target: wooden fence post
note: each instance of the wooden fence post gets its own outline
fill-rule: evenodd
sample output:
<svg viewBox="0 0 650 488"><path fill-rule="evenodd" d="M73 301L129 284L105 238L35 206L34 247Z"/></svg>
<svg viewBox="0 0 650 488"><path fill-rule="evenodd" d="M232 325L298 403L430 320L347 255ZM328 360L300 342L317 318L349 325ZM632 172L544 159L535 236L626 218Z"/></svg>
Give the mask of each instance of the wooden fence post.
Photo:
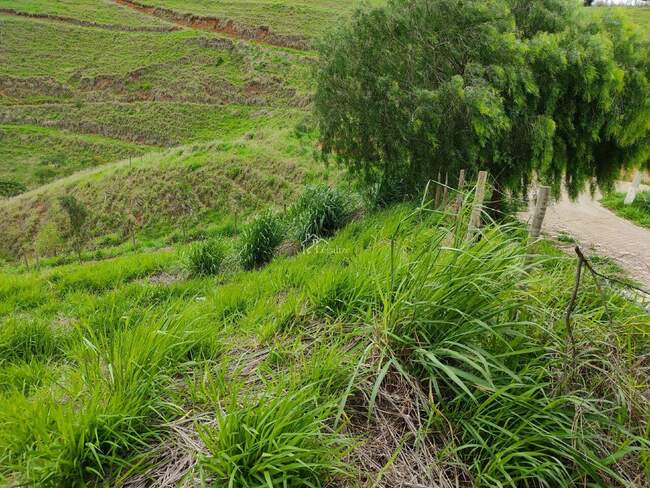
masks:
<svg viewBox="0 0 650 488"><path fill-rule="evenodd" d="M476 187L476 192L472 211L469 222L467 235L466 239L472 239L476 231L480 228L482 207L485 195L485 190L487 178L487 171L480 171L478 175L478 179Z"/></svg>
<svg viewBox="0 0 650 488"><path fill-rule="evenodd" d="M458 191L455 202L454 213L459 213L462 206L463 198L462 191L465 184L465 170L461 169L460 171L457 190Z"/></svg>
<svg viewBox="0 0 650 488"><path fill-rule="evenodd" d="M439 170L438 175L436 182L435 203L435 207L438 208L440 204L441 191L440 182L441 178L441 174Z"/></svg>
<svg viewBox="0 0 650 488"><path fill-rule="evenodd" d="M633 203L640 185L642 176L641 171L637 169L635 173L633 181L628 191L624 201L624 205L629 205Z"/></svg>
<svg viewBox="0 0 650 488"><path fill-rule="evenodd" d="M446 172L445 175L445 182L443 190L442 208L443 207L444 209L447 205L448 197L448 182L449 184L448 176L448 172Z"/></svg>
<svg viewBox="0 0 650 488"><path fill-rule="evenodd" d="M529 227L529 244L534 243L540 237L542 225L548 205L550 191L550 187L546 186L539 186L537 194L536 203L534 211L533 218Z"/></svg>

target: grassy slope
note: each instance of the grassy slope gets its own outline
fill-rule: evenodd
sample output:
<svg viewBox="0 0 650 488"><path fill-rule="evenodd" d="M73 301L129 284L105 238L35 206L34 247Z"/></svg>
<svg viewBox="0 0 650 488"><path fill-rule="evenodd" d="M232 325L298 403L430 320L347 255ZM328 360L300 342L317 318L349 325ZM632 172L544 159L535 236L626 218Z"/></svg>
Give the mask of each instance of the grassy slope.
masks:
<svg viewBox="0 0 650 488"><path fill-rule="evenodd" d="M40 229L48 223L54 221L58 212L57 197L63 194L74 194L86 204L92 215L91 235L98 238L110 234L120 234L124 229L127 214L136 204L142 208L142 227L159 227L167 222L190 219L194 222L211 209L218 209L223 216L233 212L244 216L254 209L274 202L279 205L286 202L304 183L326 179L326 169L313 161L311 143L293 131L293 123L284 118L267 118L256 128L250 127L251 131L247 138L241 138L237 132L216 142L183 147L103 166L59 180L9 200L0 203L4 217L0 222L0 231L5 237L0 246L1 251L8 256L33 252L34 241ZM180 202L188 202L192 205L191 215L178 216Z"/></svg>
<svg viewBox="0 0 650 488"><path fill-rule="evenodd" d="M34 132L34 126L45 126L91 136L103 136L104 144L95 144L90 151L67 144L55 144L70 168L79 169L147 150L149 146L170 146L193 142L234 139L268 126L288 126L303 119L303 108L308 102L308 89L310 68L308 58L300 54L224 40L202 32L188 30L168 33L116 32L20 18L0 18L3 30L3 42L0 53L4 61L0 67L0 122L13 125L12 134ZM0 156L0 179L16 179L30 187L46 182L55 174L43 178L43 168L33 163L43 158L42 147L37 141L31 144L16 136L5 135ZM33 161L14 170L17 154L24 161ZM55 175L70 174L62 170ZM115 139L114 146L106 138Z"/></svg>
<svg viewBox="0 0 650 488"><path fill-rule="evenodd" d="M613 193L605 196L600 201L603 205L622 217L627 219L641 226L650 228L650 191L645 191L637 194L635 201L630 205L625 205L624 200L626 195L623 193Z"/></svg>
<svg viewBox="0 0 650 488"><path fill-rule="evenodd" d="M132 156L139 156L152 149L145 146L127 143L104 137L92 135L81 135L57 129L28 125L0 125L0 179L18 181L30 188L71 174L82 169L99 165Z"/></svg>
<svg viewBox="0 0 650 488"><path fill-rule="evenodd" d="M232 0L216 2L208 0L144 0L139 3L170 9L177 12L231 19L249 27L268 26L274 31L283 34L301 35L311 37L317 37L332 29L340 18L348 16L358 6L362 3L355 0L276 0L242 1ZM383 0L372 0L364 4L371 5L383 4Z"/></svg>
<svg viewBox="0 0 650 488"><path fill-rule="evenodd" d="M0 9L9 9L23 13L41 15L51 15L65 17L78 20L92 22L100 24L117 25L133 27L154 26L168 26L163 21L147 15L120 7L109 1L99 0L19 0L0 0Z"/></svg>
<svg viewBox="0 0 650 488"><path fill-rule="evenodd" d="M235 430L283 419L282 436L273 440L266 428L260 436L280 473L318 481L340 476L337 447L346 443L331 431L339 403L345 399L346 434L358 442L349 459L358 470L346 486L362 486L364 477L379 475L372 459L384 464L395 453L395 464L386 467L382 486L395 486L408 475L424 476L417 464L440 448L472 442L477 447L458 453L465 464L458 465L449 452L430 465L437 480L514 476L518 465L509 431L515 430L516 449L578 470L565 457L572 441L582 450L589 440L573 427L587 415L584 434L599 436L591 448L608 452L616 449L615 434L592 411L592 387L613 403L608 415L633 429L640 429L644 413L636 392L643 380L632 376L634 358L648 352L648 318L613 295L608 303L615 323L609 323L595 286L588 281L579 296L574 322L580 349L581 381L564 385L564 391L578 391L582 399L575 413L570 401L552 386L561 380L561 362L552 351L564 347L555 333L571 290L573 260L546 249L548 261L531 276L523 292L519 264L524 245L512 241L515 231L491 234L469 252L437 251L444 232L437 228L437 214L407 217L412 208L400 207L352 224L331 242L323 242L294 258L279 258L263 270L251 272L232 270L213 278L189 278L183 269L183 249L129 254L106 261L67 265L28 273L7 269L0 277L0 426L0 475L14 481L47 479L62 485L117 476L122 468L149 459L128 476L134 482L138 475L158 479L177 470L198 477L200 471L217 485L225 480L218 468L239 438L221 438L209 428L222 408L230 414ZM488 368L489 382L511 382L509 396L475 404L466 397L454 400L454 382L444 383L444 370L435 375L443 393L423 411L412 410L419 393L408 388L386 361L394 352L416 382L429 362L407 357L413 346L393 341L417 324L420 347L428 347L448 365L455 362L448 354L470 354L463 348L483 344L480 354L501 354L520 377L514 379ZM416 451L400 422L383 423L391 411L399 418L406 412L431 426L432 443ZM399 291L389 292L391 239L399 223L401 231L395 259ZM269 409L285 398L294 405L302 394L299 412L273 413ZM481 338L485 327L509 338L511 350L501 350L500 341ZM517 394L517 383L531 381L544 386L550 400L529 389ZM241 446L260 470L266 459L242 439ZM185 442L205 427L207 450ZM314 470L300 471L294 458L310 455ZM426 331L440 324L438 346L426 343ZM635 471L633 453L617 464L627 475ZM365 415L374 394L382 410L368 421ZM462 376L475 395L486 395L486 386L471 386L476 376ZM285 457L282 452L291 441L306 449ZM616 370L599 360L619 353ZM519 409L545 408L518 421ZM253 476L253 464L242 464L244 477ZM483 441L471 437L470 425L480 429ZM378 390L371 387L378 377L386 380ZM316 414L313 404L328 406ZM536 475L550 476L545 466ZM630 386L617 391L619 380ZM505 416L492 408L502 404ZM189 463L178 463L179 451Z"/></svg>

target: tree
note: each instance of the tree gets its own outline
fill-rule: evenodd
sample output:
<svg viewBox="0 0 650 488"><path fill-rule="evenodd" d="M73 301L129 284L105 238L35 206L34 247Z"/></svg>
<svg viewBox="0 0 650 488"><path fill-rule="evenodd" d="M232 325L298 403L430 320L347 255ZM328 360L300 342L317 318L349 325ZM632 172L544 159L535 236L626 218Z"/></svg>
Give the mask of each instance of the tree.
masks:
<svg viewBox="0 0 650 488"><path fill-rule="evenodd" d="M518 193L524 192L536 176L559 192L563 180L573 197L593 179L604 188L610 187L622 167L641 163L650 146L650 87L650 69L648 47L632 29L620 19L583 17L569 0L391 0L387 7L357 12L351 23L330 36L322 46L315 107L324 154L333 154L365 183L400 187L401 194L419 190L439 173L457 174L462 167L472 171L489 170L496 186Z"/></svg>
<svg viewBox="0 0 650 488"><path fill-rule="evenodd" d="M59 203L66 217L61 226L60 232L62 237L68 241L71 247L77 254L79 261L82 261L81 253L88 238L87 228L86 224L88 216L88 212L85 206L73 196L63 196L59 198Z"/></svg>

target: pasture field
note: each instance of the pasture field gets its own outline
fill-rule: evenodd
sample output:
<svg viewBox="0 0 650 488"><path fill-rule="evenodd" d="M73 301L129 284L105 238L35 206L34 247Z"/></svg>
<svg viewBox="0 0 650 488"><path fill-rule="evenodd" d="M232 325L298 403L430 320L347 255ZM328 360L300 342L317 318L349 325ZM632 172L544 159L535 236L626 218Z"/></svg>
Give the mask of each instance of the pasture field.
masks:
<svg viewBox="0 0 650 488"><path fill-rule="evenodd" d="M132 156L139 156L152 149L142 145L132 144L96 135L82 135L47 127L28 125L0 125L0 179L17 181L31 188L38 186L69 175L82 169L99 165Z"/></svg>
<svg viewBox="0 0 650 488"><path fill-rule="evenodd" d="M201 16L227 18L250 27L269 26L271 30L283 34L301 35L313 38L321 36L336 26L337 22L344 20L357 8L364 6L382 5L383 0L372 0L364 2L353 0L302 0L294 1L284 0L240 1L232 0L217 2L209 0L143 0L140 4L164 8L181 13L189 13Z"/></svg>

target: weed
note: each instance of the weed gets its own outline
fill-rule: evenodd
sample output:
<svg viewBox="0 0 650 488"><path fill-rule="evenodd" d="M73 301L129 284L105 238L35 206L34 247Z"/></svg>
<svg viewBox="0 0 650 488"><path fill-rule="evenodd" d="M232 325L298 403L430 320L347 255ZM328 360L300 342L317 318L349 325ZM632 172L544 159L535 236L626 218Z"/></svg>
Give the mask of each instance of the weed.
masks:
<svg viewBox="0 0 650 488"><path fill-rule="evenodd" d="M307 187L290 212L292 216L294 230L296 237L305 247L320 238L326 238L331 236L349 221L353 206L351 196L342 190L323 185L315 185Z"/></svg>

